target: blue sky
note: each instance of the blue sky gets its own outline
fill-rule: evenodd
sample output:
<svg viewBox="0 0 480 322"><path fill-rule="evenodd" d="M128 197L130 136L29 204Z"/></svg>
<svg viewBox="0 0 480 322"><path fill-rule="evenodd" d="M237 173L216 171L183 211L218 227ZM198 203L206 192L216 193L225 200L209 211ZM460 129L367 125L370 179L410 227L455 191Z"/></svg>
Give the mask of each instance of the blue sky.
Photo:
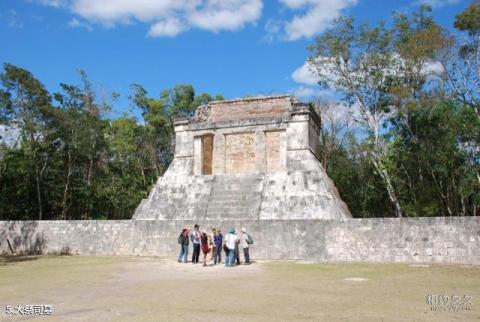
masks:
<svg viewBox="0 0 480 322"><path fill-rule="evenodd" d="M309 54L306 48L338 15L352 15L359 21L373 23L390 18L393 11L412 11L418 4L418 0L409 1L391 0L379 1L367 0L0 0L0 36L2 41L0 63L8 62L28 69L53 92L58 90L60 82L78 84L77 68L85 70L96 87L102 85L107 92L116 91L122 95L113 112L118 115L129 109L130 84L138 83L144 86L152 96L158 96L161 90L183 83L191 83L198 93L222 94L227 98L255 95L290 93L306 98L316 92L314 80L302 66ZM434 15L439 23L450 28L455 15L470 3L466 0L428 0L434 7Z"/></svg>

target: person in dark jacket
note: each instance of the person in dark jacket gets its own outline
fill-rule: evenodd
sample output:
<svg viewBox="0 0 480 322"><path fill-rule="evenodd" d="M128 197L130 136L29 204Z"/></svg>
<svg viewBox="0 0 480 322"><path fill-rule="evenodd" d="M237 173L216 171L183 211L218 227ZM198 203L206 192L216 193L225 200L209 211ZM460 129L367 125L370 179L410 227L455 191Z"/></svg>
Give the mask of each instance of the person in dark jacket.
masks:
<svg viewBox="0 0 480 322"><path fill-rule="evenodd" d="M182 262L186 263L187 261L188 252L189 240L189 231L188 227L184 227L180 233L178 237L178 244L179 242L181 248L180 253L178 257L178 262Z"/></svg>
<svg viewBox="0 0 480 322"><path fill-rule="evenodd" d="M217 229L214 236L214 250L215 250L213 255L214 257L214 265L222 263L221 262L221 256L223 240L223 236L221 233L220 229Z"/></svg>
<svg viewBox="0 0 480 322"><path fill-rule="evenodd" d="M240 265L241 264L240 260L239 251L239 247L240 241L237 235L237 241L236 239L235 245L234 254L236 262L236 265Z"/></svg>
<svg viewBox="0 0 480 322"><path fill-rule="evenodd" d="M194 264L199 262L200 249L201 239L201 234L199 230L199 225L195 223L194 228L194 229L190 231L190 239L192 242L193 246L192 263L194 263Z"/></svg>

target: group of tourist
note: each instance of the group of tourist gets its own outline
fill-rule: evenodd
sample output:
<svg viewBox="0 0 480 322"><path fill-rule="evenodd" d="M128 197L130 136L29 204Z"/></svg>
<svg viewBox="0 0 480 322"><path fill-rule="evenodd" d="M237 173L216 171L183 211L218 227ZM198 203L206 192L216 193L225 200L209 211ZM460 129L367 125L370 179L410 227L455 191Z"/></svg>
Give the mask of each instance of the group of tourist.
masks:
<svg viewBox="0 0 480 322"><path fill-rule="evenodd" d="M231 267L235 265L240 265L240 261L239 248L242 247L246 265L250 264L249 246L253 243L253 238L247 232L246 228L242 228L240 235L236 234L235 228L230 229L225 237L222 234L220 229L213 228L209 235L204 229L201 233L198 224L195 224L192 230L189 226L183 228L178 237L178 242L181 248L178 258L178 262L187 262L190 241L193 247L192 263L199 263L200 252L203 252L203 266L207 266L207 258L209 254L213 265L220 264L222 259L222 249L225 253L225 258L224 262L226 267Z"/></svg>

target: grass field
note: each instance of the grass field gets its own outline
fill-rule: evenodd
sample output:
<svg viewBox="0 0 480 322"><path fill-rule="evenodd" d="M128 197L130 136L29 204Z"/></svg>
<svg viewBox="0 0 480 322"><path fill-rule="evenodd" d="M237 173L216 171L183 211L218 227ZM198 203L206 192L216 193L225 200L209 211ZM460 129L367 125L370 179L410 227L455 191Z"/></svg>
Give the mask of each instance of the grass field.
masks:
<svg viewBox="0 0 480 322"><path fill-rule="evenodd" d="M222 265L204 267L200 265L180 264L171 259L146 257L66 257L51 257L0 258L0 320L15 321L27 320L46 321L253 321L480 321L480 267L447 265L413 266L405 264L324 263L271 261L226 268ZM471 296L471 302L464 307L471 309L457 312L434 312L426 301L427 294L451 296ZM53 316L25 316L4 314L7 305L15 306L29 304L53 304Z"/></svg>

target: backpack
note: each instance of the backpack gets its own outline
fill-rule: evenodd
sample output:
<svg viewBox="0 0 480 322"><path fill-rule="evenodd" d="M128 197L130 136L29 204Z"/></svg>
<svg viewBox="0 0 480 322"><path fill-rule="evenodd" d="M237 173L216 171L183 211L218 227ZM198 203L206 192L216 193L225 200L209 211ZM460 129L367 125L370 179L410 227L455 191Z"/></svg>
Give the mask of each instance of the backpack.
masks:
<svg viewBox="0 0 480 322"><path fill-rule="evenodd" d="M247 234L247 236L246 240L247 244L253 244L254 242L254 241L250 234Z"/></svg>
<svg viewBox="0 0 480 322"><path fill-rule="evenodd" d="M183 231L182 231L178 237L178 242L179 244L183 244L185 237Z"/></svg>

